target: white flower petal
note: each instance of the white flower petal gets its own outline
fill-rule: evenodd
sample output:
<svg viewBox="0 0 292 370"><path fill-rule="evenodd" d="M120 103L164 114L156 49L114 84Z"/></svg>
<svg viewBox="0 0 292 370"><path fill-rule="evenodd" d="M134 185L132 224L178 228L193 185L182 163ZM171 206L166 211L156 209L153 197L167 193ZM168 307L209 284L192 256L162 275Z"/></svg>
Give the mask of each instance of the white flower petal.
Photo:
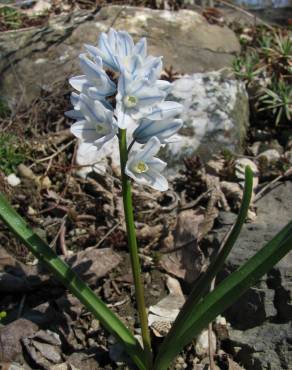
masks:
<svg viewBox="0 0 292 370"><path fill-rule="evenodd" d="M84 118L82 114L79 110L74 110L76 109L65 112L65 115L70 118L73 119L79 120Z"/></svg>
<svg viewBox="0 0 292 370"><path fill-rule="evenodd" d="M159 173L165 169L167 165L167 163L158 158L154 157L152 158L146 162L149 167Z"/></svg>
<svg viewBox="0 0 292 370"><path fill-rule="evenodd" d="M176 133L182 126L183 122L179 119L175 119L169 122L168 118L167 120L155 121L142 120L140 124L134 132L133 136L137 142L142 144L147 142L150 138L154 136L158 138L161 143L165 143L167 139Z"/></svg>
<svg viewBox="0 0 292 370"><path fill-rule="evenodd" d="M126 56L132 55L132 50L133 52L134 45L133 41L131 37L127 32L123 31L118 31L118 36L117 53L119 58L123 58Z"/></svg>
<svg viewBox="0 0 292 370"><path fill-rule="evenodd" d="M142 58L146 58L147 52L147 39L145 38L141 38L136 44L134 47L133 51L133 55L134 54L140 55Z"/></svg>
<svg viewBox="0 0 292 370"><path fill-rule="evenodd" d="M136 156L142 159L146 162L152 157L157 154L160 149L161 144L158 138L154 137L152 137L143 148Z"/></svg>
<svg viewBox="0 0 292 370"><path fill-rule="evenodd" d="M91 86L87 79L85 75L80 75L82 76L76 76L69 79L69 82L71 86L75 89L80 92L87 88Z"/></svg>
<svg viewBox="0 0 292 370"><path fill-rule="evenodd" d="M168 190L168 182L166 178L164 176L157 172L151 169L144 174L149 186L150 186L154 189L160 191L164 191Z"/></svg>
<svg viewBox="0 0 292 370"><path fill-rule="evenodd" d="M86 120L81 120L83 121L78 121L73 124L70 129L71 133L78 138L85 142L89 143L93 143L98 137L97 138L97 133L95 127L87 122Z"/></svg>
<svg viewBox="0 0 292 370"><path fill-rule="evenodd" d="M153 107L151 112L146 118L150 120L161 120L171 118L177 115L182 113L183 109L183 105L179 103L172 101L165 101L157 104Z"/></svg>
<svg viewBox="0 0 292 370"><path fill-rule="evenodd" d="M105 33L101 33L99 40L98 45L99 52L104 64L105 64L110 68L114 70L117 70L118 65L112 49L110 45L109 44L107 35Z"/></svg>

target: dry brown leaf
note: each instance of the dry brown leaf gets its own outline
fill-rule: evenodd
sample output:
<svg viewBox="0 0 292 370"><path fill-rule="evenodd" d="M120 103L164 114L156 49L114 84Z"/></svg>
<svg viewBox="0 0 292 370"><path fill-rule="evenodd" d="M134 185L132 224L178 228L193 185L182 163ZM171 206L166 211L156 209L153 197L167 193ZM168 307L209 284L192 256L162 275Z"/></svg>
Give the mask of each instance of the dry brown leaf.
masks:
<svg viewBox="0 0 292 370"><path fill-rule="evenodd" d="M75 272L79 274L89 285L96 283L96 280L106 275L110 271L116 267L121 261L121 257L110 248L94 249L90 249L88 248L67 259L68 264L73 268Z"/></svg>
<svg viewBox="0 0 292 370"><path fill-rule="evenodd" d="M199 226L204 219L204 213L200 210L187 210L180 213L177 220L177 225L172 237L167 237L167 249L161 259L161 266L169 273L177 277L185 279L187 282L191 282L195 281L201 272L204 260L204 256L197 244Z"/></svg>

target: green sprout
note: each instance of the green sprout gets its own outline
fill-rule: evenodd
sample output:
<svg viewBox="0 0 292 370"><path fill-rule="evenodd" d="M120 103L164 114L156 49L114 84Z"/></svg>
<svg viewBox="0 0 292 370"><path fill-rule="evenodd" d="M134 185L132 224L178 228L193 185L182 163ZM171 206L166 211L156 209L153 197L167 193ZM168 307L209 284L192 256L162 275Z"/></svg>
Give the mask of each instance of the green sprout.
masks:
<svg viewBox="0 0 292 370"><path fill-rule="evenodd" d="M289 122L292 117L292 86L287 84L282 80L281 80L273 84L271 89L266 88L264 94L259 99L263 106L258 111L271 110L273 114L276 118L275 122L276 126L283 120L286 118Z"/></svg>
<svg viewBox="0 0 292 370"><path fill-rule="evenodd" d="M9 133L0 134L0 170L4 172L5 175L9 175L11 173L15 171L17 166L24 161L26 152L25 148L20 144L16 136Z"/></svg>
<svg viewBox="0 0 292 370"><path fill-rule="evenodd" d="M0 26L2 22L2 24L10 29L17 29L21 27L22 22L21 17L21 13L16 9L12 7L8 6L2 6L4 7L0 7Z"/></svg>
<svg viewBox="0 0 292 370"><path fill-rule="evenodd" d="M233 62L233 68L236 76L244 80L248 83L250 82L262 72L263 68L258 66L260 62L259 55L254 52L249 54L244 57L236 57L234 61Z"/></svg>
<svg viewBox="0 0 292 370"><path fill-rule="evenodd" d="M275 37L275 41L274 52L276 53L281 57L283 58L292 59L292 42L291 38L287 35L288 36L283 36L280 34L275 34L274 39Z"/></svg>

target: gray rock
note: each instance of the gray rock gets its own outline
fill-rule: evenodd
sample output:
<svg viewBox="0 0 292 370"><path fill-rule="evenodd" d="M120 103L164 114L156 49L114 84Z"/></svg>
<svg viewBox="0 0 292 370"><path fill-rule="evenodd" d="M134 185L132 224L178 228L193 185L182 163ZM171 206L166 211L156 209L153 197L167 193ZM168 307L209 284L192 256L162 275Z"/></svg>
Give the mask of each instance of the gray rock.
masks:
<svg viewBox="0 0 292 370"><path fill-rule="evenodd" d="M172 92L173 98L183 104L185 108L184 112L182 116L184 125L179 134L181 140L166 147L165 158L172 158L171 166L182 163L182 158L188 155L199 154L205 160L209 159L215 153L225 148L233 151L240 152L246 135L246 131L249 123L249 110L247 93L243 84L233 79L225 73L221 71L204 73L199 73L184 77L174 82L174 87Z"/></svg>
<svg viewBox="0 0 292 370"><path fill-rule="evenodd" d="M101 31L107 31L111 26L129 31L135 39L146 36L148 41L150 53L154 55L163 55L166 66L171 65L180 72L190 73L216 70L230 66L234 54L240 51L240 45L233 31L228 28L210 24L200 15L194 11L182 10L175 12L120 6L109 6L103 8L96 14L85 11L75 12L69 15L52 18L48 26L42 28L5 32L0 35L0 67L1 83L0 94L15 103L20 95L22 99L27 104L38 95L41 88L53 89L55 81L64 81L77 72L78 64L77 56L83 49L83 43L95 44Z"/></svg>
<svg viewBox="0 0 292 370"><path fill-rule="evenodd" d="M287 369L292 356L292 339L290 327L292 316L292 253L290 252L252 288L247 291L233 306L226 311L224 315L234 328L230 331L230 339L233 346L242 348L235 359L244 365L249 370L269 369L270 370ZM287 181L278 185L257 202L257 218L255 222L245 225L227 261L224 271L219 278L222 278L242 265L246 260L254 254L292 219L292 182ZM215 231L215 241L219 244L228 227L226 222ZM227 219L225 212L221 218L223 222Z"/></svg>
<svg viewBox="0 0 292 370"><path fill-rule="evenodd" d="M231 338L230 345L237 350L233 352L235 360L249 370L270 370L291 369L292 357L292 323L290 322L284 324L280 324L265 322L262 326L243 331L229 329Z"/></svg>

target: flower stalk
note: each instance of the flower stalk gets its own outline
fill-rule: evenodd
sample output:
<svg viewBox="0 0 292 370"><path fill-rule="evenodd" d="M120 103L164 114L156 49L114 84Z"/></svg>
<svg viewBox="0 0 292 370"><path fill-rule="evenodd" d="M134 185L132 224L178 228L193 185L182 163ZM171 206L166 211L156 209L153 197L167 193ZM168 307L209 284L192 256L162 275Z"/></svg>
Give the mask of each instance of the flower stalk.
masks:
<svg viewBox="0 0 292 370"><path fill-rule="evenodd" d="M119 129L119 144L121 168L123 202L128 241L128 245L130 254L132 271L134 281L137 306L141 329L142 339L146 357L147 370L152 370L152 353L150 336L144 294L144 288L141 277L141 270L139 258L133 212L131 188L130 180L126 174L125 169L128 158L128 154L126 134L126 129Z"/></svg>

